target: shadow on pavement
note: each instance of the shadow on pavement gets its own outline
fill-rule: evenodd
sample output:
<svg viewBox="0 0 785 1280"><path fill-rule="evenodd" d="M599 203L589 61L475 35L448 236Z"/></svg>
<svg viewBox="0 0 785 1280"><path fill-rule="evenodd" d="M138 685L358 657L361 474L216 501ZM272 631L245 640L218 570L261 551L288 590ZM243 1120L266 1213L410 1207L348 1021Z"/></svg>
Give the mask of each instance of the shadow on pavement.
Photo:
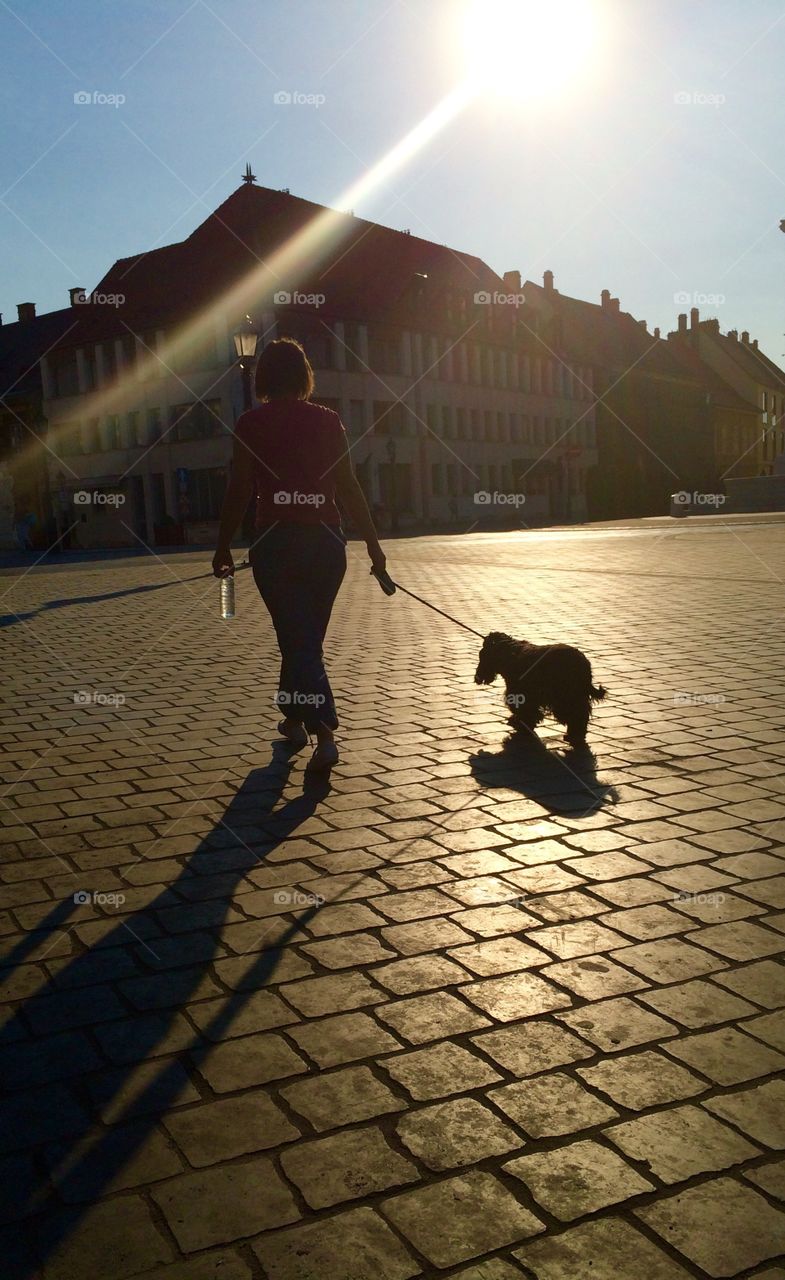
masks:
<svg viewBox="0 0 785 1280"><path fill-rule="evenodd" d="M536 734L510 733L497 753L483 750L468 756L472 774L481 786L490 791L496 788L512 789L537 802L550 813L586 817L607 802L614 803L619 798L615 788L597 777L597 759L589 747L559 751L550 749Z"/></svg>
<svg viewBox="0 0 785 1280"><path fill-rule="evenodd" d="M292 769L287 748L276 745L269 765L251 771L214 828L191 855L178 878L143 909L122 917L81 953L69 959L16 1009L0 1031L0 1069L4 1098L0 1108L0 1223L18 1225L0 1236L3 1280L32 1280L102 1194L127 1186L121 1175L189 1081L187 1067L199 1067L249 1002L272 976L282 949L319 908L312 904L294 919L247 919L248 930L259 935L235 957L253 953L236 991L218 990L200 1032L192 1032L179 1013L206 980L213 960L225 953L219 948L220 931L229 918L237 885L312 814L330 789L328 781L307 782L303 792L274 811ZM80 907L73 897L57 905L26 939L3 958L0 982L9 982L18 963L50 933L74 926ZM97 1054L92 1037L99 1043L111 1066ZM268 930L268 949L258 950ZM104 925L111 910L96 920Z"/></svg>
<svg viewBox="0 0 785 1280"><path fill-rule="evenodd" d="M101 594L87 595L55 599L45 602L35 609L22 614L11 613L0 615L0 627L12 626L20 622L25 622L37 617L46 612L71 606L95 603L169 588L212 576L211 571L182 579L172 579L161 583L140 585Z"/></svg>

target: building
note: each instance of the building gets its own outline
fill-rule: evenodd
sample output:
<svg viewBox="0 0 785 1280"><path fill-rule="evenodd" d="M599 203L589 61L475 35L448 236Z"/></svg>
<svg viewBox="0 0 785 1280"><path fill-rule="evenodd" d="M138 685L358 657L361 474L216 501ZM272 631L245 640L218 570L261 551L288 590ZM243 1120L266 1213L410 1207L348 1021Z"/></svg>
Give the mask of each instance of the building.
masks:
<svg viewBox="0 0 785 1280"><path fill-rule="evenodd" d="M71 325L40 363L52 455L49 468L62 526L78 511L75 539L81 545L211 541L214 535L231 453L231 430L246 401L231 336L248 313L265 342L288 333L302 341L316 370L317 399L338 411L346 425L358 476L384 527L448 523L463 529L515 517L518 524L586 517L585 474L596 465L592 369L544 346L522 298L519 273L499 276L479 258L254 184L249 173L241 186L184 241L117 261L90 294L72 290Z"/></svg>
<svg viewBox="0 0 785 1280"><path fill-rule="evenodd" d="M745 423L742 430L738 424L728 423L718 440L717 455L720 478L755 477L773 474L779 458L785 464L785 373L759 349L757 339L750 340L750 333L732 330L722 335L717 318L700 320L699 309L692 308L689 327L686 313L678 316L678 329L667 336L676 350L691 350L751 408L755 416L754 422Z"/></svg>
<svg viewBox="0 0 785 1280"><path fill-rule="evenodd" d="M540 334L547 344L570 352L573 359L592 369L596 397L597 463L587 478L588 511L594 520L666 514L671 491L717 493L725 455L720 446L727 437L748 439L756 431L749 405L720 372L705 364L701 352L684 350L660 338L659 329L649 334L646 323L621 310L618 298L603 289L599 305L564 295L554 288L552 272L546 272L542 286L527 280L524 292L528 304L540 314Z"/></svg>
<svg viewBox="0 0 785 1280"><path fill-rule="evenodd" d="M16 545L16 530L22 524L26 526L28 540L36 547L47 546L52 536L53 508L46 449L47 423L44 413L40 360L66 333L74 320L68 308L37 317L34 303L26 302L18 305L18 320L4 325L0 316L0 486L4 491L3 513L0 517L0 546Z"/></svg>

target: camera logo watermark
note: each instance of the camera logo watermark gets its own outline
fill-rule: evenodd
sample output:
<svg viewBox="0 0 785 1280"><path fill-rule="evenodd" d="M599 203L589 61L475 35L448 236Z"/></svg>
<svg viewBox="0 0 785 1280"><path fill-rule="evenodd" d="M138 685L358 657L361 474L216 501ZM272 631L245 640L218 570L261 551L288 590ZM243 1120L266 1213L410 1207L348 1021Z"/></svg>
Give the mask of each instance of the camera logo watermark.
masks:
<svg viewBox="0 0 785 1280"><path fill-rule="evenodd" d="M78 690L73 695L73 703L78 706L97 705L118 707L126 704L126 695L122 693L103 693L93 690Z"/></svg>
<svg viewBox="0 0 785 1280"><path fill-rule="evenodd" d="M723 105L726 101L726 95L719 93L707 93L696 90L691 90L687 91L676 91L674 94L674 103L677 105L686 105L709 106L718 107Z"/></svg>
<svg viewBox="0 0 785 1280"><path fill-rule="evenodd" d="M327 296L322 293L306 293L296 290L292 292L284 290L279 290L273 296L273 305L284 306L292 305L299 306L306 306L318 308L324 305Z"/></svg>
<svg viewBox="0 0 785 1280"><path fill-rule="evenodd" d="M325 95L320 93L307 93L300 91L279 91L273 94L273 103L277 106L296 106L303 105L313 107L317 109L324 105L327 99Z"/></svg>
<svg viewBox="0 0 785 1280"><path fill-rule="evenodd" d="M124 904L126 900L125 894L120 893L110 892L76 891L73 896L74 903L77 905L104 905L118 907Z"/></svg>
<svg viewBox="0 0 785 1280"><path fill-rule="evenodd" d="M705 293L697 291L690 292L684 290L674 293L673 298L674 304L678 306L719 306L724 305L727 299L725 294L709 292Z"/></svg>
<svg viewBox="0 0 785 1280"><path fill-rule="evenodd" d="M516 493L507 493L496 491L492 492L486 491L475 491L473 498L475 505L505 505L517 507L525 505L526 498L524 494Z"/></svg>
<svg viewBox="0 0 785 1280"><path fill-rule="evenodd" d="M322 707L326 700L325 695L316 693L305 693L297 691L292 692L281 690L276 692L274 700L276 707Z"/></svg>
<svg viewBox="0 0 785 1280"><path fill-rule="evenodd" d="M104 93L100 91L95 90L91 91L78 91L73 94L73 101L75 105L101 105L111 106L118 108L124 104L127 100L125 95L121 93Z"/></svg>
<svg viewBox="0 0 785 1280"><path fill-rule="evenodd" d="M273 896L273 900L276 905L287 907L321 907L325 902L325 898L321 895L293 890L277 890Z"/></svg>
<svg viewBox="0 0 785 1280"><path fill-rule="evenodd" d="M94 491L81 490L74 492L73 500L76 505L84 506L92 504L98 506L113 506L118 507L124 504L126 500L126 496L121 493L105 493Z"/></svg>
<svg viewBox="0 0 785 1280"><path fill-rule="evenodd" d="M684 706L687 705L697 706L704 705L721 705L725 703L726 699L725 694L704 693L700 693L681 691L673 694L672 700L674 705Z"/></svg>
<svg viewBox="0 0 785 1280"><path fill-rule="evenodd" d="M301 506L310 505L318 508L325 503L326 497L324 493L303 493L299 491L277 491L273 496L273 501L275 505L290 505Z"/></svg>
<svg viewBox="0 0 785 1280"><path fill-rule="evenodd" d="M73 298L74 305L85 305L89 304L113 306L116 308L125 304L127 295L121 294L92 292L88 294L84 289L74 293Z"/></svg>
<svg viewBox="0 0 785 1280"><path fill-rule="evenodd" d="M474 292L474 303L477 305L504 305L517 307L524 304L525 300L525 295L521 292L511 292L507 293L498 291L491 292L486 290L482 290Z"/></svg>
<svg viewBox="0 0 785 1280"><path fill-rule="evenodd" d="M678 491L672 495L672 500L675 505L684 506L722 506L726 500L726 495L718 493L703 493L696 491L691 492L685 491Z"/></svg>

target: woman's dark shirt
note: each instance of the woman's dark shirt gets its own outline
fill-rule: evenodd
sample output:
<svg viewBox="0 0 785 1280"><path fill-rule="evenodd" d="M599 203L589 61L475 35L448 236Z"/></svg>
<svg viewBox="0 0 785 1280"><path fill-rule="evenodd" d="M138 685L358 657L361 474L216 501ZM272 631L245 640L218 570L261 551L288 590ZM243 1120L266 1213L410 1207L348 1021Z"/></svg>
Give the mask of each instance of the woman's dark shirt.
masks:
<svg viewBox="0 0 785 1280"><path fill-rule="evenodd" d="M241 415L235 427L236 437L247 446L253 461L256 496L256 528L278 522L312 524L340 525L340 514L335 501L336 464L346 450L346 434L338 414L317 404L292 398L279 398L265 403Z"/></svg>

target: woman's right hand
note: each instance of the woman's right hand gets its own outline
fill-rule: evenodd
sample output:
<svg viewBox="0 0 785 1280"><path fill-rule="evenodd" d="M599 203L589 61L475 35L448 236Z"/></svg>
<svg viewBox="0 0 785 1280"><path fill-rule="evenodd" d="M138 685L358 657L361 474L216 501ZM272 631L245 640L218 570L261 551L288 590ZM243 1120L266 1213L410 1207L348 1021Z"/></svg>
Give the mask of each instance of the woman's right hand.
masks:
<svg viewBox="0 0 785 1280"><path fill-rule="evenodd" d="M234 575L235 569L231 551L219 548L213 557L212 566L214 576L218 578Z"/></svg>
<svg viewBox="0 0 785 1280"><path fill-rule="evenodd" d="M379 545L377 547L369 550L372 568L376 573L384 573L386 570L386 557Z"/></svg>

